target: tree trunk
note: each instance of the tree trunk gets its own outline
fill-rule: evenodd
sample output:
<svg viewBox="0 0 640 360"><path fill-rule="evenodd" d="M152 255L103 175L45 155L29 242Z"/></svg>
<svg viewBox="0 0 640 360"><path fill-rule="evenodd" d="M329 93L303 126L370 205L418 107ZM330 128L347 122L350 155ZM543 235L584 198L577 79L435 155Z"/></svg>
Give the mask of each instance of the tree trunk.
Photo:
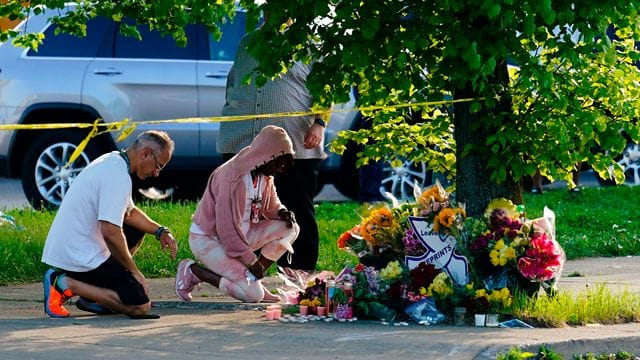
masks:
<svg viewBox="0 0 640 360"><path fill-rule="evenodd" d="M505 117L503 121L509 121L508 117L511 112L511 100L505 92L501 96L496 107L489 109L484 108L480 111L472 114L470 110L471 102L459 103L455 104L454 117L457 162L456 183L456 200L465 205L468 216L479 216L483 214L488 203L495 198L505 198L510 199L517 204L522 204L522 187L521 182L515 182L509 172L506 181L499 184L495 183L490 180L493 169L488 168L488 159L491 151L486 144L487 137L500 129L493 124L500 123L495 121L486 121L486 119L493 119L497 116ZM505 61L501 66L497 66L495 75L496 83L503 84L503 89L508 89L508 75ZM455 99L482 97L473 91L470 83L462 89L455 92Z"/></svg>

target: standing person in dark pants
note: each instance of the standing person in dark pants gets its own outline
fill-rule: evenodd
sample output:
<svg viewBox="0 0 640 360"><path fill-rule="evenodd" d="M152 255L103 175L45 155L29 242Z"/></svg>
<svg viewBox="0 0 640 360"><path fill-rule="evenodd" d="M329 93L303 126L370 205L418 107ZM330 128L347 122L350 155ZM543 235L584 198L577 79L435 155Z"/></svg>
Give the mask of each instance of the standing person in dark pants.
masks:
<svg viewBox="0 0 640 360"><path fill-rule="evenodd" d="M322 116L292 116L257 118L242 121L221 123L217 144L217 150L227 160L250 143L264 126L273 125L284 128L292 140L295 156L292 168L285 174L280 174L275 177L276 190L283 205L294 213L300 228L300 235L293 245L294 252L290 262L285 256L278 261L279 266L298 270L311 271L315 270L318 257L319 237L313 202L317 186L320 163L327 156L323 149L325 124ZM234 64L229 73L227 82L226 103L222 111L224 116L269 114L291 112L308 112L312 106L312 96L306 86L306 80L313 65L297 62L285 73L270 80L262 87L256 87L253 71L259 64L247 51L253 33L248 33L240 42ZM243 81L248 74L253 74L251 81L248 85Z"/></svg>

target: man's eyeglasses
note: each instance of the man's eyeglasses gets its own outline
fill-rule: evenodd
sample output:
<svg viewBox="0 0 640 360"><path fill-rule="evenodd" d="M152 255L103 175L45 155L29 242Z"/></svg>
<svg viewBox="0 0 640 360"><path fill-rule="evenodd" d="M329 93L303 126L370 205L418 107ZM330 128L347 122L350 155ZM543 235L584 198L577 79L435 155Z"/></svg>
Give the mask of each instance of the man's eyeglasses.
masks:
<svg viewBox="0 0 640 360"><path fill-rule="evenodd" d="M156 171L157 170L158 170L158 172L162 171L166 165L166 163L164 164L159 163L159 162L154 152L152 151L150 151L151 155L152 155L155 162Z"/></svg>

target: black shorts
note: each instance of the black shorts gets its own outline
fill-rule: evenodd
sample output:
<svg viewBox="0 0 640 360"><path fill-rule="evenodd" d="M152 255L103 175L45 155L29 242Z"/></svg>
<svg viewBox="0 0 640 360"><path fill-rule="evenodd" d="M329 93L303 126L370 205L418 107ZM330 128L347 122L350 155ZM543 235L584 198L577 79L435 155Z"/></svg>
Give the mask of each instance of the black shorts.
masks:
<svg viewBox="0 0 640 360"><path fill-rule="evenodd" d="M111 256L96 269L86 272L74 272L63 270L66 275L73 279L103 288L114 290L118 295L123 304L128 305L143 305L150 301L148 297L145 293L144 288L133 276L131 272L124 267Z"/></svg>

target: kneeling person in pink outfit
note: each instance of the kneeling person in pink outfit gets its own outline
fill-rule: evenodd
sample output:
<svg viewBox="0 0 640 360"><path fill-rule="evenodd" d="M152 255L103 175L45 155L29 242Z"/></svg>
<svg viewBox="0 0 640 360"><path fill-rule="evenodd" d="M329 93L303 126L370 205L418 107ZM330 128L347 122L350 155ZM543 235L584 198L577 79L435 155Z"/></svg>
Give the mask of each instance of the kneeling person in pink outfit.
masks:
<svg viewBox="0 0 640 360"><path fill-rule="evenodd" d="M273 181L273 175L286 172L292 164L294 153L291 140L283 128L266 125L254 139L252 143L214 171L208 180L208 184L193 216L190 229L189 242L192 252L201 265L189 259L182 260L178 267L175 286L176 293L183 301L192 301L191 291L202 282L212 284L236 299L246 302L278 302L281 298L270 293L263 285L261 280L269 266L287 252L293 253L292 244L298 236L299 228L295 221L294 214L286 209L279 200Z"/></svg>

